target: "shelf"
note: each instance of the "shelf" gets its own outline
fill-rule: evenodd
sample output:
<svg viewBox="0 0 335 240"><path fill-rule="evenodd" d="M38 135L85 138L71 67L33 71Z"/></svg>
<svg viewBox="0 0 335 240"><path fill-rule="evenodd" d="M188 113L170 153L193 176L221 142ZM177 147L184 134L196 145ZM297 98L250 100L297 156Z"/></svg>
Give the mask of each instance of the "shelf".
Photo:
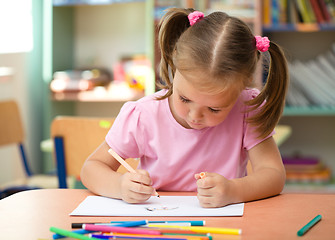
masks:
<svg viewBox="0 0 335 240"><path fill-rule="evenodd" d="M65 92L51 93L52 100L57 101L68 101L89 102L119 102L132 101L137 100L144 96L144 92L141 92L134 89L129 88L126 84L122 83L113 83L109 88L101 87L97 87L93 90L89 91L73 92Z"/></svg>
<svg viewBox="0 0 335 240"><path fill-rule="evenodd" d="M119 3L139 2L143 2L146 0L53 0L53 6L66 6L85 5L105 5Z"/></svg>
<svg viewBox="0 0 335 240"><path fill-rule="evenodd" d="M333 179L331 182L326 184L318 183L286 183L283 192L286 193L311 193L316 194L314 193L325 194L334 194L335 192L335 183Z"/></svg>
<svg viewBox="0 0 335 240"><path fill-rule="evenodd" d="M285 25L277 25L267 26L263 26L263 32L268 32L266 33L273 32L310 32L329 31L335 31L335 25L333 24L287 24Z"/></svg>
<svg viewBox="0 0 335 240"><path fill-rule="evenodd" d="M323 107L319 106L301 107L292 107L286 106L283 114L285 116L335 116L335 106Z"/></svg>

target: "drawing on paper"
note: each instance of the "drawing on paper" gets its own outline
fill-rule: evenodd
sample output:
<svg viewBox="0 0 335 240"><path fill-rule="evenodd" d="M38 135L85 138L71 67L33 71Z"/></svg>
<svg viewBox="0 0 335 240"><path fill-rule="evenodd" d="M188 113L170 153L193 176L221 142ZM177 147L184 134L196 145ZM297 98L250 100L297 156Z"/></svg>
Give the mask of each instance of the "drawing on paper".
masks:
<svg viewBox="0 0 335 240"><path fill-rule="evenodd" d="M146 207L144 208L149 211L153 211L168 210L173 210L179 208L177 207L172 207L163 206L159 207Z"/></svg>

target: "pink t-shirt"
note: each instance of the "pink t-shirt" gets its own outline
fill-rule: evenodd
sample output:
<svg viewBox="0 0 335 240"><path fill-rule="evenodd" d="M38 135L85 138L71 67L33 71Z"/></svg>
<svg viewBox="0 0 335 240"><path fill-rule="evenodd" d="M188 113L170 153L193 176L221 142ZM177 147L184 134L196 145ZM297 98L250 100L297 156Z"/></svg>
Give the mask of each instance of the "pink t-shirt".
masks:
<svg viewBox="0 0 335 240"><path fill-rule="evenodd" d="M166 191L196 191L196 181L193 174L205 171L218 173L229 179L242 177L246 175L247 151L265 139L258 139L253 127L244 120L253 112L245 113L246 106L243 102L251 99L258 95L259 91L255 89L247 89L242 92L238 100L225 120L217 126L197 130L184 128L174 118L169 108L168 99L160 100L154 99L159 95L164 95L165 89L135 102L127 102L122 108L106 137L107 144L123 158L140 158L139 168L147 170L152 178L154 187L159 190Z"/></svg>

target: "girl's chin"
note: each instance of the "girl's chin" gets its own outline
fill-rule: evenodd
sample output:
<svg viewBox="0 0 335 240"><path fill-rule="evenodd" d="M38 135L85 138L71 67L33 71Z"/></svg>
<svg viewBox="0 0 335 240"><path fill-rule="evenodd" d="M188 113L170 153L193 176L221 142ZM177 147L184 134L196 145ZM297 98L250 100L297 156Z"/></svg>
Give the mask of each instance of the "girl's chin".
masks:
<svg viewBox="0 0 335 240"><path fill-rule="evenodd" d="M202 124L200 124L188 122L187 123L189 127L190 128L199 130L204 128L207 127Z"/></svg>

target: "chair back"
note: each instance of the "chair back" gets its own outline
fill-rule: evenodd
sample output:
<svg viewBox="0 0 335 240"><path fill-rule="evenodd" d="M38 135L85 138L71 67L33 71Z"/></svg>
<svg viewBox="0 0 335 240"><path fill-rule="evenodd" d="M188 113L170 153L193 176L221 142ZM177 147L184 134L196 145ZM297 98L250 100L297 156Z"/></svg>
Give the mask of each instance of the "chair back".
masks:
<svg viewBox="0 0 335 240"><path fill-rule="evenodd" d="M0 102L0 146L5 145L22 143L24 139L24 135L23 126L19 110L17 103L13 100L7 100L9 101L4 101Z"/></svg>
<svg viewBox="0 0 335 240"><path fill-rule="evenodd" d="M32 172L29 165L28 160L26 156L24 145L24 138L25 138L23 125L22 120L17 102L13 100L8 100L6 101L1 101L0 104L0 146L12 144L16 144L20 150L20 154L22 162L25 172L27 176L32 176Z"/></svg>
<svg viewBox="0 0 335 240"><path fill-rule="evenodd" d="M103 142L108 131L114 122L114 118L99 118L79 117L59 116L54 119L51 125L51 136L54 141L55 147L55 155L60 188L67 188L65 180L66 176L72 176L79 177L83 164L90 154ZM122 165L117 171L123 173L127 171ZM137 165L132 158L129 163L134 166Z"/></svg>

